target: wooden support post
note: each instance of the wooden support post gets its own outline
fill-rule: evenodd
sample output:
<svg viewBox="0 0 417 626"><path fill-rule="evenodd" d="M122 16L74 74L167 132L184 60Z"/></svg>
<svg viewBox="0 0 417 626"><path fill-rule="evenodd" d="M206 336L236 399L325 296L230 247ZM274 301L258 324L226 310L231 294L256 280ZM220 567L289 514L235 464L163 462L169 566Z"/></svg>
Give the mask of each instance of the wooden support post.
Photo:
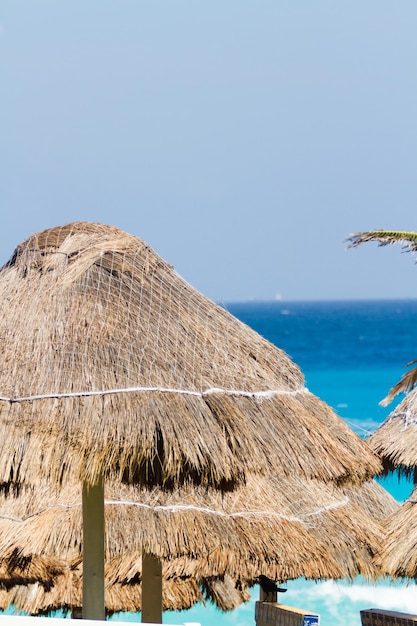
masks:
<svg viewBox="0 0 417 626"><path fill-rule="evenodd" d="M162 563L159 558L142 551L142 622L151 623L162 624Z"/></svg>
<svg viewBox="0 0 417 626"><path fill-rule="evenodd" d="M104 571L104 482L102 476L94 486L84 482L83 486L82 495L83 519L83 600L82 615L83 619L105 620Z"/></svg>

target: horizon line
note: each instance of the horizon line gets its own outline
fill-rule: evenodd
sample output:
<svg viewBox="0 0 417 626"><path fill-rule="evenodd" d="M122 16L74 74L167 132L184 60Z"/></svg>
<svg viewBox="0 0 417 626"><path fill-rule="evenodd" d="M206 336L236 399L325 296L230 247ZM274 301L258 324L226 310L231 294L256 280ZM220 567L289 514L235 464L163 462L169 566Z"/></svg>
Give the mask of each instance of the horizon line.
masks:
<svg viewBox="0 0 417 626"><path fill-rule="evenodd" d="M264 298L228 299L215 300L215 302L221 306L223 304L256 304L260 303L271 304L302 303L347 302L394 302L417 301L417 297L408 297L404 296L400 297L393 297L387 296L385 297L356 297L350 298L340 297L304 298L276 298L272 297Z"/></svg>

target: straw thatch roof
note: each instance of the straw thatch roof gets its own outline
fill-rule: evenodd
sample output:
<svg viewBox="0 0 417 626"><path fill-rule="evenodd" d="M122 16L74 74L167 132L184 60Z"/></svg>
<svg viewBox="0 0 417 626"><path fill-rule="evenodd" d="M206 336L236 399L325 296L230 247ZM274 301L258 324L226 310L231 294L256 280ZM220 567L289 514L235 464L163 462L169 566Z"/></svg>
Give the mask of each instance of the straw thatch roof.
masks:
<svg viewBox="0 0 417 626"><path fill-rule="evenodd" d="M400 475L411 476L417 483L417 389L412 389L394 409L367 441L382 459L385 473L396 472ZM415 488L409 499L400 506L384 523L384 539L373 562L384 573L390 576L417 579L417 492Z"/></svg>
<svg viewBox="0 0 417 626"><path fill-rule="evenodd" d="M281 581L303 575L309 578L357 576L358 572L374 579L380 573L371 561L382 540L381 521L397 508L394 499L374 481L342 488L330 485L324 486L315 481L258 479L249 481L247 494L242 486L233 493L221 494L210 488L183 486L174 492L155 489L147 491L127 486L107 485L106 524L108 528L106 547L106 613L141 610L142 545L159 554L163 561L163 605L165 610L188 608L198 601L210 600L223 610L233 609L249 597L245 588L256 583L261 572ZM29 488L0 499L0 554L13 552L30 567L33 560L39 563L53 553L62 566L45 584L12 580L0 574L0 606L5 607L13 603L17 608L35 615L61 608L73 610L81 606L82 565L81 506L76 491L68 488L54 493L43 488Z"/></svg>
<svg viewBox="0 0 417 626"><path fill-rule="evenodd" d="M66 570L64 574L60 575L55 581L53 586L46 588L39 583L27 585L16 585L10 588L0 588L0 608L4 610L13 604L15 610L35 615L43 615L59 609L74 611L80 611L82 604L82 576L78 570ZM163 592L163 607L165 611L190 608L199 601L204 601L204 596L200 588L194 580L190 579L170 579L164 581ZM137 584L125 585L113 584L106 587L106 614L110 615L117 612L140 612L142 607L141 585ZM224 611L223 594L227 603L231 595L228 589L228 593L220 594L219 602ZM220 580L220 586L224 585ZM227 605L230 609L234 607ZM242 599L237 604L241 603Z"/></svg>
<svg viewBox="0 0 417 626"><path fill-rule="evenodd" d="M383 573L396 578L409 578L417 580L417 489L414 490L409 499L405 502L390 516L389 516L384 524L384 540L375 558L375 564Z"/></svg>
<svg viewBox="0 0 417 626"><path fill-rule="evenodd" d="M46 476L54 483L80 477L93 483L100 474L141 484L179 484L190 475L198 483L227 488L245 480L249 473L312 477L321 480L364 480L379 471L379 462L366 445L326 405L306 390L301 372L283 352L189 286L176 272L141 240L111 226L82 222L39 232L17 247L9 262L0 271L0 344L3 366L0 373L0 480L34 482Z"/></svg>
<svg viewBox="0 0 417 626"><path fill-rule="evenodd" d="M129 486L107 485L105 505L106 525L106 578L109 584L130 584L141 580L141 551L158 556L164 563L164 578L223 579L225 575L253 584L261 572L277 580L287 580L302 576L313 579L351 577L361 574L372 578L379 574L370 562L382 539L380 520L394 510L395 502L389 494L373 481L361 485L342 488L299 478L285 479L250 477L247 485L223 494L214 489L188 484L171 491L154 488L150 491ZM53 493L40 487L20 494L14 503L10 496L0 504L0 556L14 551L27 561L53 557L73 569L80 564L82 555L82 514L79 493L69 488ZM25 499L29 506L19 520L16 514L18 509L22 515ZM6 511L13 521L2 519Z"/></svg>
<svg viewBox="0 0 417 626"><path fill-rule="evenodd" d="M0 557L0 585L8 588L15 585L25 585L40 582L46 587L50 586L52 581L65 570L65 563L52 552L48 554L32 554L28 557L23 554L18 546L10 546L2 551ZM0 533L5 533L5 536L12 536L15 531L21 524L23 520L40 506L39 496L35 496L33 488L16 488L12 487L6 488L4 484L0 489Z"/></svg>
<svg viewBox="0 0 417 626"><path fill-rule="evenodd" d="M397 501L387 490L374 480L362 483L360 486L344 486L343 491L347 497L358 505L373 519L379 522L384 522L392 514L399 509L399 505Z"/></svg>
<svg viewBox="0 0 417 626"><path fill-rule="evenodd" d="M405 397L394 409L385 420L367 440L369 444L382 459L385 471L387 472L396 470L400 474L410 475L415 477L417 474L417 389L409 392Z"/></svg>
<svg viewBox="0 0 417 626"><path fill-rule="evenodd" d="M37 606L50 602L68 568L78 586L76 575L82 560L80 481L84 481L83 495L106 484L106 582L116 595L130 591L141 582L140 554L156 556L163 564L165 580L176 581L176 603L187 607L193 596L192 585L226 609L245 598L245 586L254 582L261 573L276 579L376 576L372 558L381 537L379 521L341 488L357 489L382 467L376 455L329 407L305 388L302 373L286 354L189 286L144 242L113 227L87 223L76 223L35 234L17 248L11 259L0 271L0 342L3 364L0 374L0 479L9 487L0 532L0 565L16 553L30 567L44 567L43 576L56 567L49 580L57 584ZM102 602L89 595L85 616L101 616ZM91 568L84 565L84 591L89 591ZM382 496L369 487L382 511L385 507ZM7 508L16 506L14 517ZM72 602L79 603L74 591Z"/></svg>

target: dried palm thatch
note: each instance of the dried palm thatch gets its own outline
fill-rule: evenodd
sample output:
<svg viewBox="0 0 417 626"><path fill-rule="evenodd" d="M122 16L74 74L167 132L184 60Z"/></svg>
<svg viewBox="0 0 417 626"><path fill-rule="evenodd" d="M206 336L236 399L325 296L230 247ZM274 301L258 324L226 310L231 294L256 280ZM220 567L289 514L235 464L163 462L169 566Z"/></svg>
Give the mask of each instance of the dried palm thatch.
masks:
<svg viewBox="0 0 417 626"><path fill-rule="evenodd" d="M369 564L368 560L371 550L374 555L382 543L384 535L383 523L388 516L398 509L398 504L386 490L374 481L368 481L359 486L346 487L342 490L350 505L335 514L324 517L314 516L312 532L320 538L325 547L327 553L332 555L336 562L343 565L348 574L345 578L353 578L360 573L371 580L381 576L381 571L376 567L372 559ZM373 536L372 547L369 540L360 540L358 531L362 524L367 527L369 533ZM357 563L361 563L360 572Z"/></svg>
<svg viewBox="0 0 417 626"><path fill-rule="evenodd" d="M18 548L12 548L3 551L0 557L0 586L8 588L15 585L25 585L40 582L46 587L50 586L53 579L63 573L65 566L64 562L51 553L50 555L33 554L28 559ZM7 487L3 485L0 489L0 524L2 532L13 534L14 530L34 507L39 505L39 498L34 496L33 489Z"/></svg>
<svg viewBox="0 0 417 626"><path fill-rule="evenodd" d="M344 486L343 491L349 499L358 505L374 520L385 523L386 519L399 509L399 505L396 499L378 483L374 480L362 483L360 486L349 487L351 486Z"/></svg>
<svg viewBox="0 0 417 626"><path fill-rule="evenodd" d="M250 599L250 595L242 584L243 583L236 583L231 577L226 575L222 578L211 578L207 579L203 582L204 598L211 601L219 608L224 611L228 611L232 610L244 602L248 601Z"/></svg>
<svg viewBox="0 0 417 626"><path fill-rule="evenodd" d="M0 345L4 364L0 374L0 479L9 485L19 484L71 486L83 481L84 530L92 534L85 544L83 586L88 591L96 573L101 582L89 593L85 617L100 618L103 614L104 571L100 546L103 516L92 517L103 503L102 483L130 483L141 488L138 502L117 505L117 514L108 512L107 559L137 558L138 549L172 567L175 562L199 569L216 581L211 593L218 596L226 575L237 581L250 580L262 572L274 578L350 576L358 572L373 576L370 560L380 530L361 509L342 497L336 485L361 483L380 470L379 458L326 405L306 390L301 372L283 352L190 287L142 241L108 225L76 223L35 234L17 248L11 259L0 271ZM24 521L15 537L3 533L1 553L8 556L20 540L19 555L26 558L58 558L74 567L81 561L81 505L56 507L63 502L48 500L54 506ZM346 549L356 539L360 545L353 557L345 558ZM101 529L96 551L89 548L95 540L95 521ZM294 492L304 505L294 512ZM129 533L128 520L141 519ZM320 532L314 531L314 519L320 521ZM161 610L156 605L150 608L153 616ZM304 501L314 502L313 510L305 507Z"/></svg>
<svg viewBox="0 0 417 626"><path fill-rule="evenodd" d="M414 477L414 482L416 482L417 474L417 389L408 393L405 397L394 409L385 420L367 440L370 445L374 450L382 459L385 472L396 471L400 474Z"/></svg>
<svg viewBox="0 0 417 626"><path fill-rule="evenodd" d="M4 553L0 561L0 586L7 588L16 585L27 585L39 582L47 588L51 586L53 580L64 571L64 563L60 560L53 556L46 556L32 555L28 558L24 557L19 550L13 549Z"/></svg>
<svg viewBox="0 0 417 626"><path fill-rule="evenodd" d="M188 608L199 601L210 600L223 610L231 610L249 598L246 587L256 583L260 572L281 580L305 575L310 578L353 576L360 572L374 579L381 572L370 562L382 539L382 530L378 522L395 508L394 500L374 480L359 486L340 488L320 485L314 481L257 480L249 483L250 499L239 491L221 496L213 490L201 489L201 501L196 498L196 490L184 486L173 493L156 490L146 492L129 487L108 487L108 495L123 495L123 500L107 500L106 520L109 527L107 551L106 582L106 612L141 611L141 541L154 548L160 541L163 561L163 606L166 611ZM62 497L76 497L69 490L48 498L48 508L44 506L46 493L32 492L25 499L33 507L40 507L44 510L28 509L25 521L14 520L14 531L9 527L9 537L0 532L7 550L12 549L30 563L36 549L38 559L47 558L51 550L66 562L58 575L54 576L49 585L14 583L10 581L0 594L0 601L3 607L13 603L16 608L32 614L43 614L59 608L74 610L82 604L81 582L82 578L80 528L81 520L80 505L76 500L63 504ZM21 492L13 510L24 510ZM12 508L10 496L0 509ZM134 539L135 531L139 537L137 546ZM187 555L174 557L176 551Z"/></svg>
<svg viewBox="0 0 417 626"><path fill-rule="evenodd" d="M375 563L381 572L394 578L408 578L417 580L417 491L415 488L409 499L400 506L396 512L389 516L384 525L385 536L382 545L375 558Z"/></svg>
<svg viewBox="0 0 417 626"><path fill-rule="evenodd" d="M177 485L190 477L196 482L226 489L244 481L248 474L300 475L326 481L363 480L379 471L379 462L366 445L328 407L305 389L301 372L284 353L184 282L172 268L139 239L110 226L81 222L37 233L17 247L9 262L0 271L0 343L3 365L0 375L0 479L33 483L46 477L57 484L74 477L94 483L100 475L144 485Z"/></svg>
<svg viewBox="0 0 417 626"><path fill-rule="evenodd" d="M60 609L78 613L82 605L82 576L78 570L67 570L58 577L50 588L46 588L39 583L28 585L16 585L8 589L0 589L0 608L4 610L12 604L16 610L33 615L44 615ZM164 581L163 594L163 607L166 611L190 608L198 602L204 600L203 594L196 582L192 579L170 579ZM106 616L119 612L140 612L142 607L141 584L135 584L125 585L116 584L106 587ZM220 591L218 601L219 605L225 606L230 600L231 594L228 589L225 593ZM219 581L220 587L223 581Z"/></svg>
<svg viewBox="0 0 417 626"><path fill-rule="evenodd" d="M255 582L261 572L274 579L286 580L303 576L310 579L353 577L360 574L373 578L379 574L372 565L372 558L383 537L379 519L387 516L395 507L393 499L373 481L363 485L342 488L312 480L249 477L247 485L223 494L214 489L188 484L171 491L156 488L145 490L125 485L107 484L106 489L105 511L106 519L106 578L108 585L131 584L141 580L141 550L162 559L164 579L192 578L198 581L214 579L223 580L226 574L234 580ZM53 494L45 488L27 489L29 508L19 522L15 514L13 524L7 519L0 522L0 555L14 552L27 561L51 557L73 569L78 567L82 559L82 514L79 494L70 487ZM24 496L20 493L15 507L10 497L0 507L0 513L22 511Z"/></svg>
<svg viewBox="0 0 417 626"><path fill-rule="evenodd" d="M59 609L79 613L82 601L82 581L79 572L68 570L57 578L53 586L46 588L39 583L27 585L16 585L10 588L0 588L0 609L4 610L13 605L15 610L20 611L33 615L46 615ZM200 586L193 578L181 578L164 580L163 593L163 611L172 611L188 609L200 602L212 601L221 611L231 611L250 598L248 591L226 575L223 579L212 577L201 581ZM141 585L137 583L123 585L116 584L106 587L106 616L121 612L139 613L142 608L142 596Z"/></svg>

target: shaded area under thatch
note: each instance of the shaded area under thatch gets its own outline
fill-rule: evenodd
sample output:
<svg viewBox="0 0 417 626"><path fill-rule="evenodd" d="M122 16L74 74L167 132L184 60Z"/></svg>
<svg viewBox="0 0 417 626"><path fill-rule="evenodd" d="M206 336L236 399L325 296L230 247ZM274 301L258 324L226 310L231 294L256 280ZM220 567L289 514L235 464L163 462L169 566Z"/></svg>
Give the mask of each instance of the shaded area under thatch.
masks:
<svg viewBox="0 0 417 626"><path fill-rule="evenodd" d="M45 588L40 582L27 586L19 585L9 588L0 588L0 608L5 609L11 605L17 610L34 615L45 615L59 609L66 611L79 612L82 606L82 576L78 570L67 570L59 576L51 588ZM179 608L190 608L196 603L205 599L199 587L193 579L164 580L163 603L164 610L175 610ZM135 584L127 585L113 584L106 587L106 616L119 612L140 612L142 607L141 584Z"/></svg>

